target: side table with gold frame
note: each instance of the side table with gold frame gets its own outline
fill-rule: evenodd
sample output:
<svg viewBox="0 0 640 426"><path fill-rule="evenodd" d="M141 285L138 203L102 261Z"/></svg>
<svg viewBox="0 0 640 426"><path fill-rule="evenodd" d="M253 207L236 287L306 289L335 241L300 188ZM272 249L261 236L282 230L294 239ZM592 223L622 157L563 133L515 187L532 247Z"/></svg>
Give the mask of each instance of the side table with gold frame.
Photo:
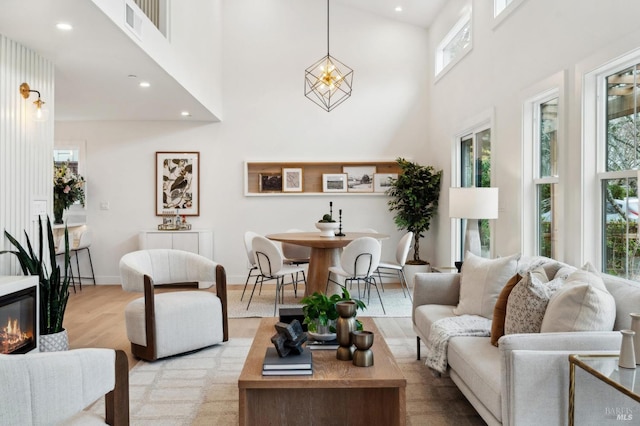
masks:
<svg viewBox="0 0 640 426"><path fill-rule="evenodd" d="M640 374L636 375L634 369L628 369L618 366L619 359L619 355L615 354L573 354L569 355L570 371L569 400L569 409L568 418L569 426L574 426L575 417L576 373L576 366L617 391L640 403ZM620 413L623 417L626 413Z"/></svg>

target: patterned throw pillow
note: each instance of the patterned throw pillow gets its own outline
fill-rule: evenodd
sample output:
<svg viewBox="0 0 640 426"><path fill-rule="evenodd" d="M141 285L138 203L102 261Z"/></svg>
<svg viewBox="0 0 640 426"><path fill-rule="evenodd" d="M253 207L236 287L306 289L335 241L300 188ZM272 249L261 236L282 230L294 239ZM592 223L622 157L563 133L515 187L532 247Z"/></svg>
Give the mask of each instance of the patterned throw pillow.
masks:
<svg viewBox="0 0 640 426"><path fill-rule="evenodd" d="M504 335L522 333L539 333L548 303L553 294L561 287L564 282L564 278L557 278L547 283L545 270L541 267L533 271L528 272L523 280L520 281L514 288L508 298L505 318Z"/></svg>

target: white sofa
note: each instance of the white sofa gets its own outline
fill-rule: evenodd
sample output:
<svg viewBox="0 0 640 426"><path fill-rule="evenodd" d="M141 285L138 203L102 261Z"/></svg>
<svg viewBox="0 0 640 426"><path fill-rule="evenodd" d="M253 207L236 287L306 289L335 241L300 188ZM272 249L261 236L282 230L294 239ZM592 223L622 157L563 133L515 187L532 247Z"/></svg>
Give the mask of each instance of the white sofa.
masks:
<svg viewBox="0 0 640 426"><path fill-rule="evenodd" d="M490 337L457 336L450 339L447 350L448 364L448 373L453 381L486 422L490 425L567 425L569 377L568 355L572 353L620 352L621 334L615 331L599 331L595 332L573 332L513 334L500 337L498 348L490 343ZM418 359L420 359L420 340L427 342L432 323L442 318L455 316L453 311L459 303L461 274L453 273L421 273L415 275L412 319L417 338ZM615 299L616 311L614 330L630 328L630 313L640 311L640 284L616 277L601 275L608 290ZM582 390L589 393L588 397L598 400L597 387ZM588 424L606 424L598 418ZM520 263L532 262L533 259L522 259ZM522 270L525 266L519 265L517 270ZM640 417L640 409L635 415Z"/></svg>

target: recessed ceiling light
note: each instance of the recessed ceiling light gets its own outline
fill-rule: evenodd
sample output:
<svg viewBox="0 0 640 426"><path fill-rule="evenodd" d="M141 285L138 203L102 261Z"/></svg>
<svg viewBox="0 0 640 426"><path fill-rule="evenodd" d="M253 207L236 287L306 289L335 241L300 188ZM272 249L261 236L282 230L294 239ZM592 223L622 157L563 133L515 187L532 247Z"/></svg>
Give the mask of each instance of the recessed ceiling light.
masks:
<svg viewBox="0 0 640 426"><path fill-rule="evenodd" d="M150 87L150 83L145 81L143 81L139 83L139 86L145 88Z"/></svg>
<svg viewBox="0 0 640 426"><path fill-rule="evenodd" d="M181 114L181 116L185 117L189 117L192 115L187 111L182 111Z"/></svg>
<svg viewBox="0 0 640 426"><path fill-rule="evenodd" d="M402 6L397 6L396 8L395 6L395 11L398 12L402 12L403 9Z"/></svg>
<svg viewBox="0 0 640 426"><path fill-rule="evenodd" d="M72 25L68 23L61 22L56 24L56 28L60 30L67 31L69 31L73 29Z"/></svg>

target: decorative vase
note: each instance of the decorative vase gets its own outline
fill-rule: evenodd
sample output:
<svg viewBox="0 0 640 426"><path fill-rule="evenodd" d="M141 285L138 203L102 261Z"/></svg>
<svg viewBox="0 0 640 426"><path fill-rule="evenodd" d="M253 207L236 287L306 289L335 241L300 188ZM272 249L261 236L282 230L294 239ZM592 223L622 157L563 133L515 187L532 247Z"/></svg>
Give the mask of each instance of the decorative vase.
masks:
<svg viewBox="0 0 640 426"><path fill-rule="evenodd" d="M63 224L63 215L65 208L64 203L60 200L58 200L54 199L53 214L54 212L54 224Z"/></svg>
<svg viewBox="0 0 640 426"><path fill-rule="evenodd" d="M339 317L336 322L336 332L338 344L340 345L336 354L337 359L342 360L351 360L353 357L354 347L351 340L351 332L357 330L357 323L355 318L357 309L357 305L354 301L350 300L336 303L336 309L339 315Z"/></svg>
<svg viewBox="0 0 640 426"><path fill-rule="evenodd" d="M619 360L619 366L623 368L636 368L636 362L634 348L634 341L633 341L635 333L633 330L621 330L622 338Z"/></svg>
<svg viewBox="0 0 640 426"><path fill-rule="evenodd" d="M39 337L39 348L40 352L48 352L65 351L69 350L69 343L66 328L60 332L51 334L41 335Z"/></svg>
<svg viewBox="0 0 640 426"><path fill-rule="evenodd" d="M373 344L374 336L373 332L369 331L355 331L351 333L352 335L352 340L356 348L353 354L353 364L360 367L368 367L374 365L374 360L373 353L370 348Z"/></svg>
<svg viewBox="0 0 640 426"><path fill-rule="evenodd" d="M335 236L335 232L338 228L339 227L339 223L335 222L316 222L315 224L316 228L320 230L320 236L323 237L333 237Z"/></svg>
<svg viewBox="0 0 640 426"><path fill-rule="evenodd" d="M631 325L630 329L635 332L634 339L633 338L635 356L636 364L640 364L640 313L630 313L631 319Z"/></svg>

